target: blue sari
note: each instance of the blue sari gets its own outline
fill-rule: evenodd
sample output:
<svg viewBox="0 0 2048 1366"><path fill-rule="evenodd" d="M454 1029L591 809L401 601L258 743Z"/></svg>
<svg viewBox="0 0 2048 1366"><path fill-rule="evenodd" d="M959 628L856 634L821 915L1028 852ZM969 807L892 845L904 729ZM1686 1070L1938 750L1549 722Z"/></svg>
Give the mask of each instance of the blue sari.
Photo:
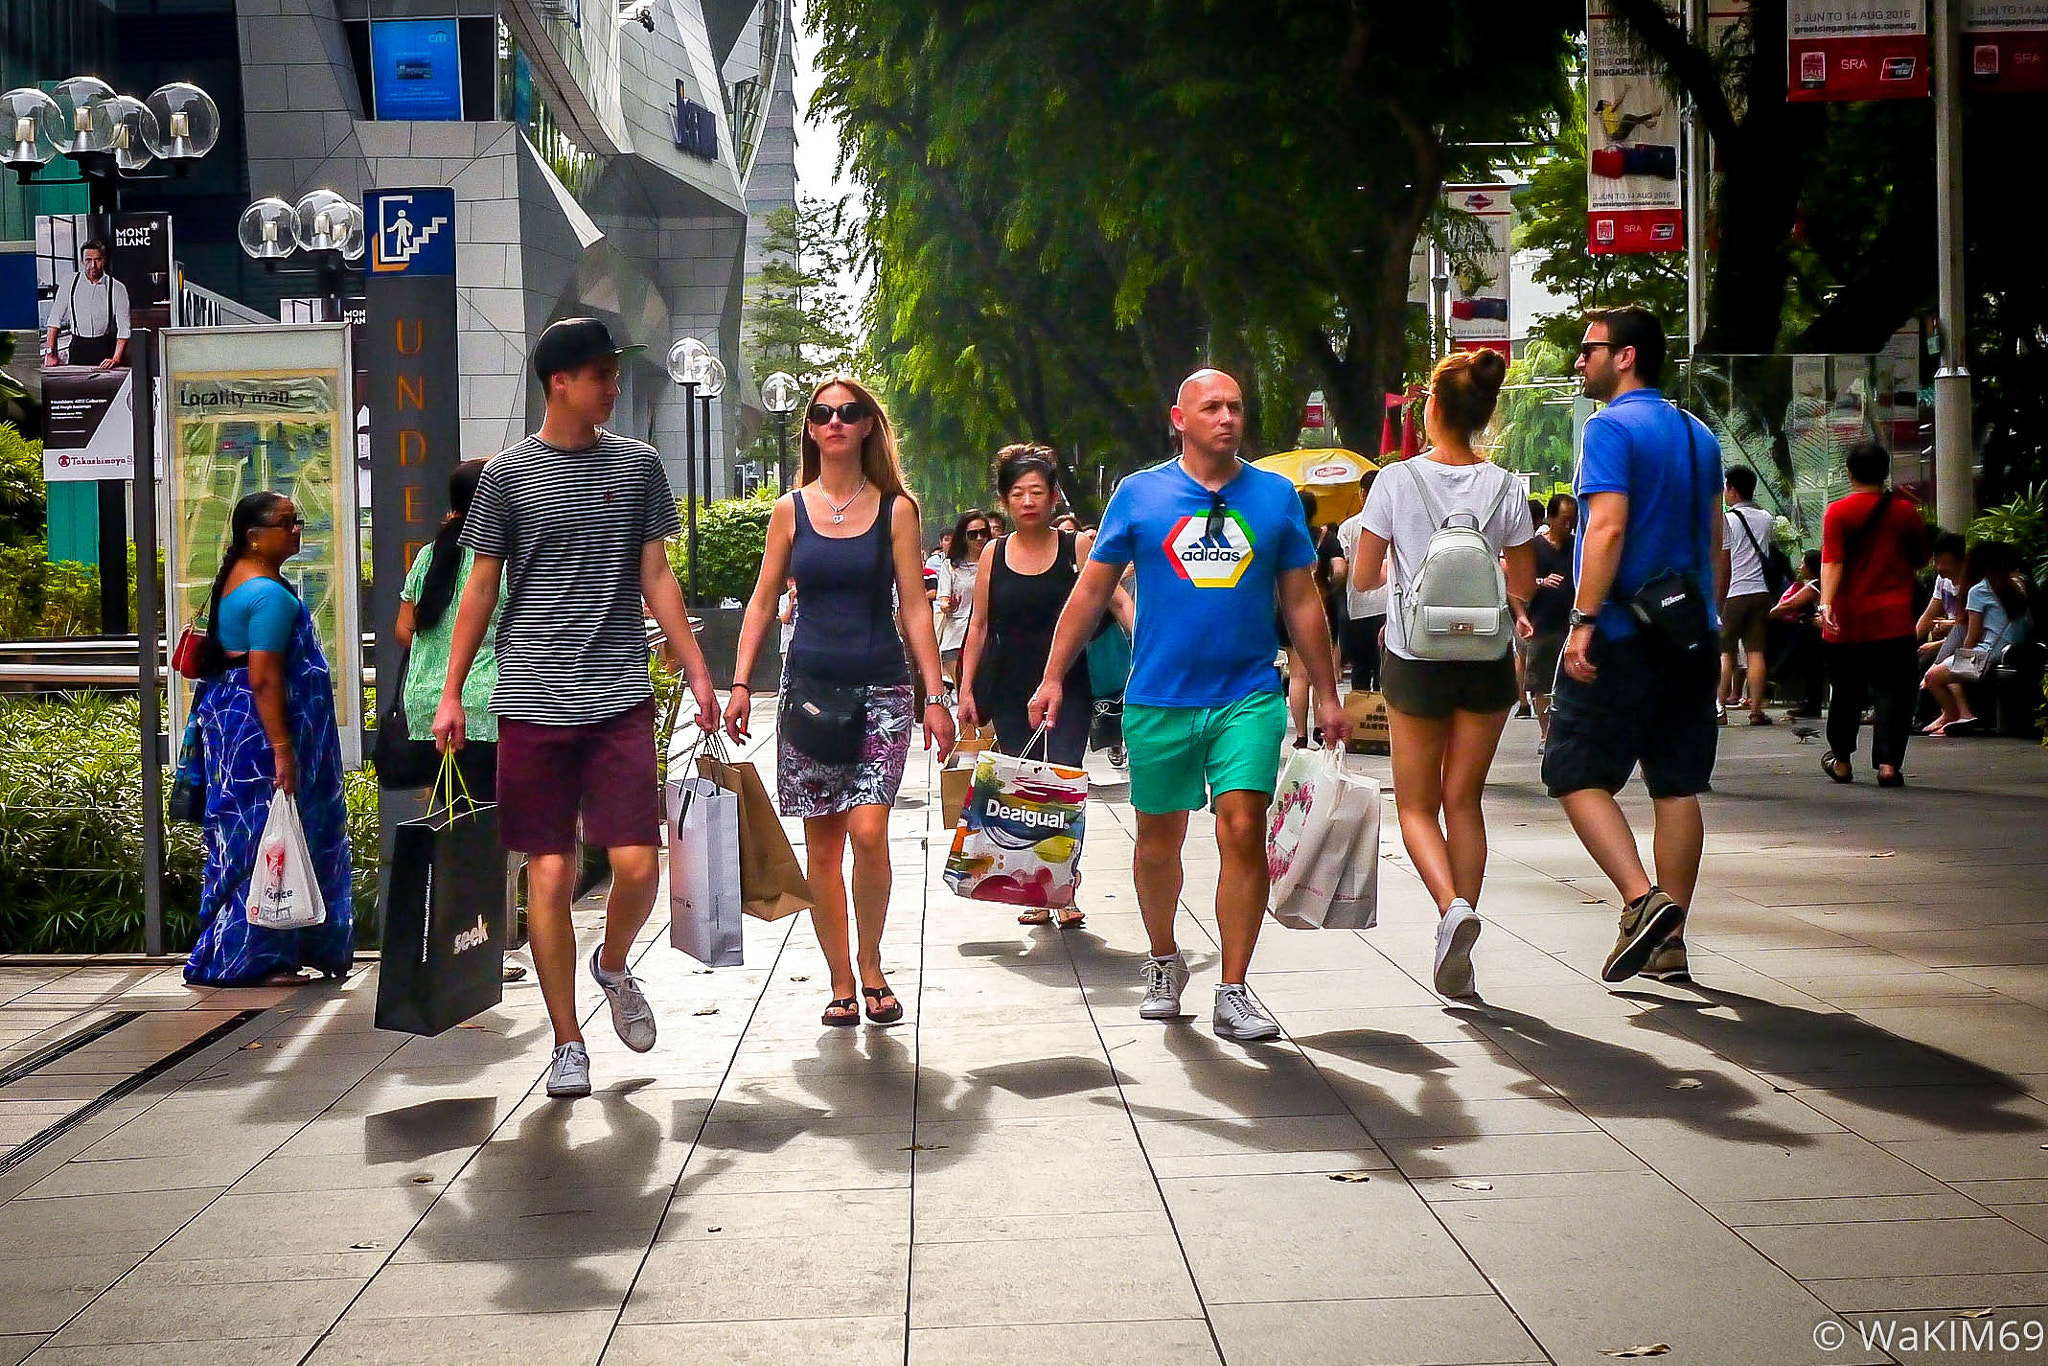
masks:
<svg viewBox="0 0 2048 1366"><path fill-rule="evenodd" d="M186 982L217 986L249 984L275 973L311 966L335 978L345 975L352 963L351 859L331 672L302 603L285 663L286 714L299 771L297 805L328 918L322 925L283 931L250 926L242 909L275 784L270 742L259 717L245 664L236 666L201 686L193 707L205 764L205 864L200 911L201 930L184 969Z"/></svg>

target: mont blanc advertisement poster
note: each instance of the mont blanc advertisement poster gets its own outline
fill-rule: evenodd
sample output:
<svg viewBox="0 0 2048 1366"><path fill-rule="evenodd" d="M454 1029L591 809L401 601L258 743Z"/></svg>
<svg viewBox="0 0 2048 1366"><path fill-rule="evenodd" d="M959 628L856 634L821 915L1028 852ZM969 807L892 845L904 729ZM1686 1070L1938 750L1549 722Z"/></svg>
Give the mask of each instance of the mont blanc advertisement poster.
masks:
<svg viewBox="0 0 2048 1366"><path fill-rule="evenodd" d="M127 480L134 477L135 449L132 372L128 369L65 365L46 368L41 376L45 409L44 474L46 482L109 480Z"/></svg>
<svg viewBox="0 0 2048 1366"><path fill-rule="evenodd" d="M1927 31L1925 0L1787 0L1788 99L1794 101L1854 101L1928 96L1930 49Z"/></svg>
<svg viewBox="0 0 2048 1366"><path fill-rule="evenodd" d="M1588 240L1591 255L1684 251L1683 199L1679 173L1680 117L1657 64L1630 41L1623 22L1603 0L1590 0L1588 14ZM1665 4L1674 24L1684 22L1679 4Z"/></svg>

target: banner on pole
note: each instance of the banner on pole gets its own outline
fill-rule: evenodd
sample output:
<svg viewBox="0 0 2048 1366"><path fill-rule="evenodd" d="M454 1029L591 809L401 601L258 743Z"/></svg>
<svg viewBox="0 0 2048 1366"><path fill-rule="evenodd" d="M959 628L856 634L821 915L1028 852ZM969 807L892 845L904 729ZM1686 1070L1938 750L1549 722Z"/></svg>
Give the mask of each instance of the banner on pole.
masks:
<svg viewBox="0 0 2048 1366"><path fill-rule="evenodd" d="M1623 20L1602 0L1588 0L1588 251L1595 255L1684 251L1684 211L1679 169L1680 120L1659 68L1630 41ZM1683 25L1680 4L1666 0L1665 7L1673 22Z"/></svg>
<svg viewBox="0 0 2048 1366"><path fill-rule="evenodd" d="M301 551L283 569L305 603L334 676L336 717L345 765L361 765L361 694L359 527L353 464L352 382L348 324L338 323L169 329L161 337L167 443L166 638L173 639L203 611L227 543L229 520L235 503L250 492L271 491L290 497L306 522ZM184 688L173 688L172 735L181 733L187 697Z"/></svg>
<svg viewBox="0 0 2048 1366"><path fill-rule="evenodd" d="M1446 207L1473 218L1485 235L1485 247L1453 265L1447 312L1447 326L1452 350L1494 349L1508 355L1510 349L1511 199L1512 186L1494 183L1446 186Z"/></svg>
<svg viewBox="0 0 2048 1366"><path fill-rule="evenodd" d="M125 367L103 370L97 366L62 366L46 368L42 373L45 426L43 462L45 482L127 480L135 476L135 445L132 373Z"/></svg>
<svg viewBox="0 0 2048 1366"><path fill-rule="evenodd" d="M1972 89L1988 93L2037 93L2048 90L2048 0L1965 0L1964 41Z"/></svg>
<svg viewBox="0 0 2048 1366"><path fill-rule="evenodd" d="M1787 0L1788 101L1856 101L1929 96L1929 47L1924 0Z"/></svg>

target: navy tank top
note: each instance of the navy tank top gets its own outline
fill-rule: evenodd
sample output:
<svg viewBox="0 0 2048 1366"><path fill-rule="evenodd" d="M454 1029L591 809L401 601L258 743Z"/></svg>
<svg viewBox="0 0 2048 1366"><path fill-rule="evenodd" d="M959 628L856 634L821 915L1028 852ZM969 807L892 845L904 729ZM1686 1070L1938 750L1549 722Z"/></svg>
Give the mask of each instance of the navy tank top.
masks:
<svg viewBox="0 0 2048 1366"><path fill-rule="evenodd" d="M797 621L787 656L790 669L826 682L875 686L903 684L909 681L904 646L897 627L891 532L894 495L883 494L873 527L858 536L834 537L821 534L811 524L802 492L794 494L795 524L790 570L797 587Z"/></svg>

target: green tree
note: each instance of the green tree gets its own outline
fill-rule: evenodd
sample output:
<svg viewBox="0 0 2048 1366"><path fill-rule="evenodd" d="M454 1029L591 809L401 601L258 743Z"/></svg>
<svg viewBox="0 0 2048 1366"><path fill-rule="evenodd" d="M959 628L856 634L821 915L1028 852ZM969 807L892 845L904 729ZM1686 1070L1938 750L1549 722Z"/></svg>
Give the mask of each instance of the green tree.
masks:
<svg viewBox="0 0 2048 1366"><path fill-rule="evenodd" d="M1578 337L1574 334L1567 343L1569 350L1539 336L1531 339L1522 358L1511 363L1491 428L1492 456L1503 467L1534 476L1533 487L1542 490L1571 480L1574 466L1572 439L1572 398L1578 386L1570 380Z"/></svg>
<svg viewBox="0 0 2048 1366"><path fill-rule="evenodd" d="M795 206L776 209L767 217L762 268L748 291L743 348L756 384L775 371L787 371L805 386L853 367L856 351L852 307L840 288L840 278L851 262L845 202L805 197ZM770 418L748 448L746 458L772 468L781 452L777 419ZM792 436L791 461L796 461Z"/></svg>

